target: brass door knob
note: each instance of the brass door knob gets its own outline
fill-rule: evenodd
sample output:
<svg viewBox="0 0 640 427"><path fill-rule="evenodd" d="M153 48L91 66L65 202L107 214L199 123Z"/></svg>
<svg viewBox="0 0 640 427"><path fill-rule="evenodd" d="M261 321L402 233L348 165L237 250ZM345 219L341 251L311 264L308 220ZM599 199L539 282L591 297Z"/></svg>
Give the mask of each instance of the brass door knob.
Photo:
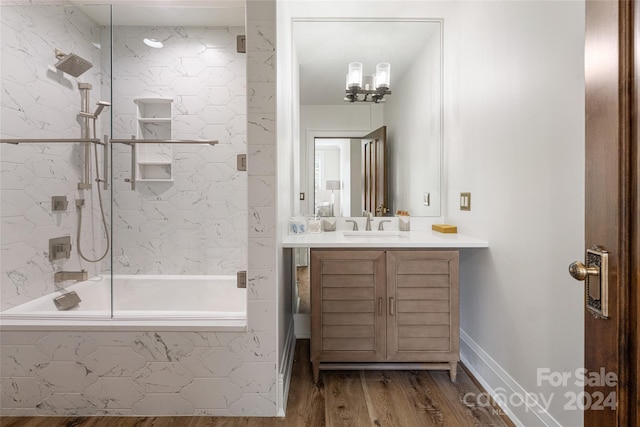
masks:
<svg viewBox="0 0 640 427"><path fill-rule="evenodd" d="M580 281L584 281L590 275L595 276L599 275L599 267L586 267L583 263L579 261L575 261L569 265L569 271L571 276L575 279Z"/></svg>

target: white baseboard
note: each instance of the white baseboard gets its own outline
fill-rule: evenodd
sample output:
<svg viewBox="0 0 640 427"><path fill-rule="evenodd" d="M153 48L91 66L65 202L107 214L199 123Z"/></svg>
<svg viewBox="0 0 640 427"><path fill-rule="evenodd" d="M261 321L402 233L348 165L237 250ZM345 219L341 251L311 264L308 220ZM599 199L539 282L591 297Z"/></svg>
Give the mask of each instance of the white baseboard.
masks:
<svg viewBox="0 0 640 427"><path fill-rule="evenodd" d="M292 318L287 332L285 344L283 351L283 355L278 375L278 399L277 416L281 417L285 416L286 405L288 397L289 388L291 380L292 368L294 359L296 338L294 332L294 321Z"/></svg>
<svg viewBox="0 0 640 427"><path fill-rule="evenodd" d="M462 330L460 330L460 352L461 360L465 366L482 386L493 398L504 412L516 426L529 427L539 426L544 427L562 427L560 423L554 418L541 406L536 402L530 402L529 406L522 404L515 407L509 404L509 397L514 396L529 396L526 390L519 384L487 353L472 339ZM514 399L517 403L519 399Z"/></svg>

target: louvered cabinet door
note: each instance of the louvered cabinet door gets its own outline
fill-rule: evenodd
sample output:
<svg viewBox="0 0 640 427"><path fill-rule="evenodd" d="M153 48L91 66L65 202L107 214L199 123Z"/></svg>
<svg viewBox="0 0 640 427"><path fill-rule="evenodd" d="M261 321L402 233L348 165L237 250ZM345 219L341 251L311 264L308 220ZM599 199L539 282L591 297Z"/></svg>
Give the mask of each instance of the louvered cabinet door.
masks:
<svg viewBox="0 0 640 427"><path fill-rule="evenodd" d="M312 360L317 363L322 362L373 362L385 360L385 307L383 306L385 293L385 252L380 250L311 250L311 315L312 329L311 344Z"/></svg>
<svg viewBox="0 0 640 427"><path fill-rule="evenodd" d="M401 362L453 362L459 360L459 314L458 251L403 250L405 251L387 251L387 360Z"/></svg>

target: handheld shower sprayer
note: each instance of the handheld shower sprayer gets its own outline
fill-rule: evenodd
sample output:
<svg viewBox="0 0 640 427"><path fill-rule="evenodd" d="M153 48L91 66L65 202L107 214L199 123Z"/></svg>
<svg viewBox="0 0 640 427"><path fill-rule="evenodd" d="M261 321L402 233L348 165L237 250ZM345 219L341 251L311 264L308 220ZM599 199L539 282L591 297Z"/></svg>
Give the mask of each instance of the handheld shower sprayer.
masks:
<svg viewBox="0 0 640 427"><path fill-rule="evenodd" d="M93 115L96 119L101 113L105 107L110 107L111 105L111 103L107 101L100 101L98 102L97 103L97 107L98 106L93 114Z"/></svg>
<svg viewBox="0 0 640 427"><path fill-rule="evenodd" d="M100 101L96 103L97 107L94 113L93 113L82 111L79 112L78 115L80 117L92 119L95 121L101 113L105 107L110 107L111 103L107 101Z"/></svg>

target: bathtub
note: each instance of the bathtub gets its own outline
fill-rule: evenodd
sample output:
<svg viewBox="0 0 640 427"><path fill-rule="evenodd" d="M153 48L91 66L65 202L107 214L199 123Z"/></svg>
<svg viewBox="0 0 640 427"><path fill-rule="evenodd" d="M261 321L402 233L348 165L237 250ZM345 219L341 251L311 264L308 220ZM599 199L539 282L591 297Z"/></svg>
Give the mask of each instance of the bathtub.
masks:
<svg viewBox="0 0 640 427"><path fill-rule="evenodd" d="M111 298L111 275L97 277L65 287L65 291L75 291L81 299L79 305L68 310L58 310L53 301L63 291L57 291L0 313L0 320L3 326L36 325L103 325L107 322L112 325L116 324L134 326L140 326L146 322L150 326L174 326L179 325L190 326L196 324L206 326L244 326L246 322L246 289L237 288L236 276L176 275L113 275L113 302Z"/></svg>

